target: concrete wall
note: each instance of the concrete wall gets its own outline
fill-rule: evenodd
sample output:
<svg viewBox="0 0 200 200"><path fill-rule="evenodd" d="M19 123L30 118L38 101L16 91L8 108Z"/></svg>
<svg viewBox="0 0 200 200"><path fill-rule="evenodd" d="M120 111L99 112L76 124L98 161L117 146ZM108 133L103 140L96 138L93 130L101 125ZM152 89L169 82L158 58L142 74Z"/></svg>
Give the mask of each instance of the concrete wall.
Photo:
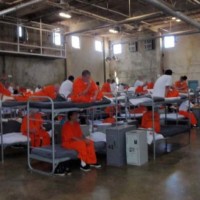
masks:
<svg viewBox="0 0 200 200"><path fill-rule="evenodd" d="M112 79L114 75L115 70L116 72L120 82L131 84L133 84L139 75L143 75L145 80L150 80L148 79L154 78L156 79L158 74L160 74L161 58L160 43L160 39L156 39L156 46L155 50L145 50L144 47L144 41L139 39L138 44L138 52L130 52L129 49L129 43L134 41L133 40L132 38L126 38L125 42L122 40L118 39L112 39L111 37L111 44L115 43L122 43L122 54L117 54L118 61L111 61L111 62L107 64L107 70L110 72L107 72ZM113 56L113 52L111 47L110 52L110 56ZM145 37L148 38L148 36Z"/></svg>
<svg viewBox="0 0 200 200"><path fill-rule="evenodd" d="M13 77L12 81L17 84L21 86L28 86L30 87L38 85L38 84L45 85L49 84L62 82L65 76L64 72L66 71L64 70L65 64L65 60L61 59L55 59L25 56L20 56L22 57L17 56L5 55L5 66L6 74L9 75L9 74L13 76ZM3 56L0 55L0 74L2 73L3 61Z"/></svg>
<svg viewBox="0 0 200 200"><path fill-rule="evenodd" d="M200 82L200 34L193 34L195 35L181 36L177 36L176 39L176 44L174 48L165 49L163 50L164 56L164 61L163 59L164 67L167 68L172 68L175 73L173 76L174 81L178 79L182 75L187 75L188 79L199 80Z"/></svg>
<svg viewBox="0 0 200 200"><path fill-rule="evenodd" d="M83 36L80 37L80 47L82 48L78 49L72 48L71 43L71 36L67 37L67 71L68 75L73 75L76 77L81 75L82 70L87 69L91 71L94 80L99 82L102 83L104 82L104 67L103 63L104 61L103 54L104 53L95 51L95 40L101 40L101 38L99 38Z"/></svg>

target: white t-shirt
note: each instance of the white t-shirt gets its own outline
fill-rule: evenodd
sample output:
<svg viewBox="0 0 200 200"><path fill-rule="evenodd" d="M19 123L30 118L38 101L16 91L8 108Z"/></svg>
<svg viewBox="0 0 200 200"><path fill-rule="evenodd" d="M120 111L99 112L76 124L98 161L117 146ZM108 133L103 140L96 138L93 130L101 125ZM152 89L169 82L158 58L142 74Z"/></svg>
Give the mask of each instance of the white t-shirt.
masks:
<svg viewBox="0 0 200 200"><path fill-rule="evenodd" d="M66 98L71 94L73 86L73 82L69 81L71 80L68 80L64 81L61 85L59 90L59 94L65 97Z"/></svg>
<svg viewBox="0 0 200 200"><path fill-rule="evenodd" d="M117 84L116 83L112 83L110 84L111 90L112 91L110 92L115 93L117 89Z"/></svg>
<svg viewBox="0 0 200 200"><path fill-rule="evenodd" d="M144 84L144 82L139 80L136 80L135 84L134 82L134 87L143 86Z"/></svg>
<svg viewBox="0 0 200 200"><path fill-rule="evenodd" d="M153 92L153 96L156 97L160 97L164 98L165 97L166 87L168 86L172 86L172 76L168 75L162 75L162 76L158 78L154 85Z"/></svg>
<svg viewBox="0 0 200 200"><path fill-rule="evenodd" d="M185 100L187 101L182 102L180 106L179 107L179 111L188 111L189 109L189 105L191 109L194 105L190 102L188 101L190 100Z"/></svg>

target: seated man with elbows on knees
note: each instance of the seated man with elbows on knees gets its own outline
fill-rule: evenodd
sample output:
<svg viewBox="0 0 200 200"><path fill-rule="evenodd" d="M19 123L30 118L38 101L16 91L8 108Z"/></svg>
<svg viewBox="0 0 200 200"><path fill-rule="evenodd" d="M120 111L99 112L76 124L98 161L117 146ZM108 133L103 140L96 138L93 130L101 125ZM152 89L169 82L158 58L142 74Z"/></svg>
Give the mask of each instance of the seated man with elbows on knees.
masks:
<svg viewBox="0 0 200 200"><path fill-rule="evenodd" d="M68 119L69 121L64 124L62 130L62 147L67 149L71 149L77 151L78 153L78 157L81 161L80 169L83 171L90 171L90 167L100 168L102 166L101 165L97 163L97 160L95 151L94 142L90 140L85 138L83 135L80 125L78 121L78 113L74 111L72 111L68 113Z"/></svg>

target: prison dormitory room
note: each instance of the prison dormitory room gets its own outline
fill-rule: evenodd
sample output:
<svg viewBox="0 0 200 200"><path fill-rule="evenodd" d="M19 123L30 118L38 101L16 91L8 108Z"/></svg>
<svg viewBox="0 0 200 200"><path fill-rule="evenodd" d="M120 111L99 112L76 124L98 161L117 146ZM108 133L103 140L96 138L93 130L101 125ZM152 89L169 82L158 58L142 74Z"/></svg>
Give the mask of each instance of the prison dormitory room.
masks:
<svg viewBox="0 0 200 200"><path fill-rule="evenodd" d="M200 195L200 43L200 0L44 0L1 0L0 5L0 191L0 200L126 200L200 200Z"/></svg>

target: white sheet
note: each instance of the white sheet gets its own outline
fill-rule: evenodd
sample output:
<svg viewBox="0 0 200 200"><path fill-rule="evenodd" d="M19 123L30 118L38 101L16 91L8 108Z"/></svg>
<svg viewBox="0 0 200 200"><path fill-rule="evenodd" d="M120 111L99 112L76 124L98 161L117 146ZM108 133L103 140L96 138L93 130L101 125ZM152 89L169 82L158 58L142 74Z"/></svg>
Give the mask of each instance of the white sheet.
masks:
<svg viewBox="0 0 200 200"><path fill-rule="evenodd" d="M184 116L180 115L176 113L167 113L166 115L166 119L175 120L180 119L184 119ZM160 119L165 119L165 114L160 114Z"/></svg>
<svg viewBox="0 0 200 200"><path fill-rule="evenodd" d="M163 135L152 132L154 131L148 130L147 131L147 142L149 145L153 142L153 138L155 135L155 139L156 141L164 138Z"/></svg>
<svg viewBox="0 0 200 200"><path fill-rule="evenodd" d="M168 98L165 98L165 101L170 102L170 101L179 100L182 98L180 97L172 97Z"/></svg>
<svg viewBox="0 0 200 200"><path fill-rule="evenodd" d="M144 113L128 114L127 115L124 113L119 116L126 118L125 117L138 118L142 117Z"/></svg>
<svg viewBox="0 0 200 200"><path fill-rule="evenodd" d="M9 145L17 143L20 143L27 142L27 136L22 135L22 133L7 133L9 134L4 134L3 137L3 144ZM1 142L1 137L0 140Z"/></svg>
<svg viewBox="0 0 200 200"><path fill-rule="evenodd" d="M144 98L130 99L129 101L132 105L136 106L142 104L143 103L152 102L152 99L145 97Z"/></svg>
<svg viewBox="0 0 200 200"><path fill-rule="evenodd" d="M86 137L89 139L90 139L95 142L106 142L106 134L101 132L93 132L95 133L91 133L90 136Z"/></svg>

